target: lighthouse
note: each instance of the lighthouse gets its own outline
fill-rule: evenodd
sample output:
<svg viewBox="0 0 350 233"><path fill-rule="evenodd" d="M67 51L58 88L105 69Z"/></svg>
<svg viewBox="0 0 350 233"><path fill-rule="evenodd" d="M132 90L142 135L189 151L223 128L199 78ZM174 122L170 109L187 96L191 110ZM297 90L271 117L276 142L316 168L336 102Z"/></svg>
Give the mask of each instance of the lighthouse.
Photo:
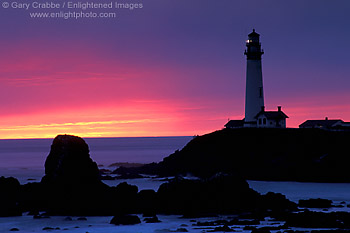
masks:
<svg viewBox="0 0 350 233"><path fill-rule="evenodd" d="M264 53L261 48L261 44L259 40L260 35L254 31L248 35L248 39L246 42L246 49L244 53L247 57L246 76L246 87L245 110L245 114L244 127L257 127L257 122L256 118L255 118L264 106L264 95L263 88L262 69L261 58Z"/></svg>
<svg viewBox="0 0 350 233"><path fill-rule="evenodd" d="M278 111L266 111L264 104L264 96L263 87L262 72L261 57L264 53L261 47L259 39L260 35L254 31L248 35L248 39L246 42L246 49L244 53L247 57L246 76L246 87L245 110L245 118L242 120L231 120L224 126L227 128L258 127L259 128L286 128L286 119L289 118L281 109L281 105L277 107Z"/></svg>

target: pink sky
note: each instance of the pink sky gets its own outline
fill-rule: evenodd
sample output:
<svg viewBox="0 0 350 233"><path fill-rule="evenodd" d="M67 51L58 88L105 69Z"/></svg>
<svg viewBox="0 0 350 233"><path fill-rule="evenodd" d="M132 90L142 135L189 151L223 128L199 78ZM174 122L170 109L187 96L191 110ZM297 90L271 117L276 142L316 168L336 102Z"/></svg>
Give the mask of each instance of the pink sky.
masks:
<svg viewBox="0 0 350 233"><path fill-rule="evenodd" d="M350 93L349 60L350 46L338 38L348 38L350 34L348 24L350 17L346 10L350 2L340 1L338 6L326 1L295 1L284 4L273 0L275 8L258 0L249 1L223 1L219 3L215 0L196 1L165 1L156 0L145 3L145 8L136 12L122 12L118 20L32 20L20 12L1 9L0 20L3 36L0 41L0 138L51 138L64 133L85 137L172 136L204 134L222 128L228 119L242 119L244 115L245 75L245 58L243 54L248 33L254 28L261 34L262 47L265 51L263 58L263 72L266 110L275 110L279 104L288 116L287 127L296 127L307 119L322 119L326 117L350 121ZM256 5L248 18L246 12ZM318 4L318 9L312 7L312 2Z"/></svg>

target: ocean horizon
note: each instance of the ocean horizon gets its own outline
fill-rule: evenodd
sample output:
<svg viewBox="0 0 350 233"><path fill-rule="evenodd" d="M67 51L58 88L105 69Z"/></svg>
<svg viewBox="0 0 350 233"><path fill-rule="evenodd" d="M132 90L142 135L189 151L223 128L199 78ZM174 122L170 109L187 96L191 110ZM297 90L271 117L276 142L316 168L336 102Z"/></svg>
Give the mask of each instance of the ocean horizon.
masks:
<svg viewBox="0 0 350 233"><path fill-rule="evenodd" d="M107 167L112 164L117 162L144 163L160 162L165 157L173 153L174 151L182 149L193 137L189 136L172 136L168 137L126 137L104 138L84 138L90 149L90 157L101 167ZM10 177L11 176L17 178L21 183L25 183L29 181L39 181L44 174L44 166L46 158L50 152L50 150L53 139L0 139L0 176Z"/></svg>

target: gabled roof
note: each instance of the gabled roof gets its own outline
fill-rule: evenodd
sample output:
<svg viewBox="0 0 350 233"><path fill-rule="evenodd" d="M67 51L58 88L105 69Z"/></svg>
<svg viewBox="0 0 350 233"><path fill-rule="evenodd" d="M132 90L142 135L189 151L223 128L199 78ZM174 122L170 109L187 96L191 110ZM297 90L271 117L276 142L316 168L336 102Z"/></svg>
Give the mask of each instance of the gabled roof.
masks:
<svg viewBox="0 0 350 233"><path fill-rule="evenodd" d="M330 120L326 119L327 120L308 120L299 125L299 128L311 128L316 127L329 128L336 124L336 123L340 123L344 122L340 119L334 119Z"/></svg>
<svg viewBox="0 0 350 233"><path fill-rule="evenodd" d="M242 120L231 120L227 123L225 125L226 128L230 128L243 127L244 125L244 119Z"/></svg>
<svg viewBox="0 0 350 233"><path fill-rule="evenodd" d="M268 119L283 119L290 118L282 111L261 111L254 117L257 118L261 115L266 115L264 116Z"/></svg>

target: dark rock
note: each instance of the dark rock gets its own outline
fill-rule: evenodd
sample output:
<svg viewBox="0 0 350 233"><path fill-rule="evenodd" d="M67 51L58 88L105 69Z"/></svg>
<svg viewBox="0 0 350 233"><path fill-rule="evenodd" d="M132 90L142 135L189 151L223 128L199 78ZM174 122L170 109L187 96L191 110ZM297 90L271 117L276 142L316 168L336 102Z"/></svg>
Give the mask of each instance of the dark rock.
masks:
<svg viewBox="0 0 350 233"><path fill-rule="evenodd" d="M277 213L278 214L281 212L291 211L295 211L298 209L296 203L292 202L285 197L286 196L279 193L268 192L267 194L263 195L262 196L261 205L263 209L269 209Z"/></svg>
<svg viewBox="0 0 350 233"><path fill-rule="evenodd" d="M110 164L109 167L124 167L126 168L139 167L143 166L145 164L139 163L134 163L122 162L118 162L116 163Z"/></svg>
<svg viewBox="0 0 350 233"><path fill-rule="evenodd" d="M103 175L105 176L101 176L101 180L114 180L117 178L107 175Z"/></svg>
<svg viewBox="0 0 350 233"><path fill-rule="evenodd" d="M70 184L79 183L81 184L88 183L86 184L97 183L100 181L99 172L97 165L90 157L89 152L89 147L83 139L79 137L68 135L58 135L54 140L51 146L51 150L45 162L45 175L42 179L42 183L57 183Z"/></svg>
<svg viewBox="0 0 350 233"><path fill-rule="evenodd" d="M205 212L201 213L197 211L188 211L187 213L183 214L181 218L188 218L186 219L191 218L213 218L218 217L218 215L214 213L209 213Z"/></svg>
<svg viewBox="0 0 350 233"><path fill-rule="evenodd" d="M230 225L259 225L260 223L260 221L258 220L244 220L234 219L230 221L229 224Z"/></svg>
<svg viewBox="0 0 350 233"><path fill-rule="evenodd" d="M29 211L27 215L35 216L36 215L40 215L39 211L37 210L33 210Z"/></svg>
<svg viewBox="0 0 350 233"><path fill-rule="evenodd" d="M244 179L255 180L272 180L327 182L350 182L350 174L347 170L350 162L349 149L347 145L350 140L350 131L330 131L319 129L307 129L247 128L239 128L235 129L226 129L220 130L201 136L196 137L187 144L183 149L172 154L165 158L159 163L148 164L142 167L125 169L123 172L158 175L164 177L180 175L191 174L198 177L207 178L219 172L241 174ZM254 146L250 146L252 141L254 141Z"/></svg>
<svg viewBox="0 0 350 233"><path fill-rule="evenodd" d="M113 194L112 189L100 180L99 171L96 163L90 158L88 146L83 139L75 136L67 135L58 135L54 140L52 144L50 153L47 158L45 164L45 175L40 183L42 191L42 198L41 202L46 206L42 206L52 215L69 215L73 216L90 215L112 215L113 211L110 206Z"/></svg>
<svg viewBox="0 0 350 233"><path fill-rule="evenodd" d="M114 199L109 201L111 202L107 204L112 208L114 216L116 214L122 215L125 214L132 214L138 212L137 202L138 188L137 186L128 184L129 183L123 182L114 187L111 188L112 192L112 198Z"/></svg>
<svg viewBox="0 0 350 233"><path fill-rule="evenodd" d="M45 227L41 230L52 231L50 230L55 230L55 228L51 227Z"/></svg>
<svg viewBox="0 0 350 233"><path fill-rule="evenodd" d="M80 217L78 218L77 219L77 220L82 221L87 221L87 218L85 217Z"/></svg>
<svg viewBox="0 0 350 233"><path fill-rule="evenodd" d="M110 222L110 224L119 225L133 225L141 223L141 221L138 216L134 215L121 215L117 216L114 216Z"/></svg>
<svg viewBox="0 0 350 233"><path fill-rule="evenodd" d="M280 230L290 229L288 227L284 225L279 225L281 226L268 226L258 228L261 230L275 231Z"/></svg>
<svg viewBox="0 0 350 233"><path fill-rule="evenodd" d="M158 201L157 193L153 190L141 190L137 195L137 205L139 209L140 210L138 211L143 213L143 217L154 217L158 211L159 207L158 206L159 199Z"/></svg>
<svg viewBox="0 0 350 233"><path fill-rule="evenodd" d="M333 229L335 230L312 230L311 233L350 233L350 230L346 229L348 230L337 229Z"/></svg>
<svg viewBox="0 0 350 233"><path fill-rule="evenodd" d="M299 207L314 208L328 208L332 207L332 201L330 200L318 198L317 199L299 200L298 205Z"/></svg>
<svg viewBox="0 0 350 233"><path fill-rule="evenodd" d="M201 215L221 214L235 213L250 210L256 207L257 202L259 201L260 195L248 186L247 182L237 176L221 174L222 175L217 175L205 180L187 180L182 178L178 178L167 183L162 184L158 190L157 194L160 202L159 207L161 213L182 214L191 217Z"/></svg>
<svg viewBox="0 0 350 233"><path fill-rule="evenodd" d="M49 216L44 214L38 214L40 215L35 215L34 214L33 219L47 219L51 217Z"/></svg>
<svg viewBox="0 0 350 233"><path fill-rule="evenodd" d="M246 226L242 229L245 230L253 230L258 229L254 226Z"/></svg>
<svg viewBox="0 0 350 233"><path fill-rule="evenodd" d="M143 178L145 177L141 175L137 172L133 172L132 168L133 169L137 169L137 167L132 167L134 166L127 167L121 166L112 172L111 174L116 174L120 175L116 178L119 179L132 179Z"/></svg>
<svg viewBox="0 0 350 233"><path fill-rule="evenodd" d="M156 221L156 214L177 214L189 217L215 216L219 214L235 214L250 213L255 221L265 216L269 209L279 213L294 210L295 204L287 200L284 195L269 193L263 196L250 188L247 182L238 175L221 173L216 174L212 177L194 180L188 180L178 177L160 186L157 192L150 190L143 190L138 193L138 187L124 182L114 187L107 186L100 180L99 173L96 163L90 158L88 147L84 140L76 136L60 135L54 139L50 153L45 163L45 175L40 183L31 183L21 186L13 180L9 183L15 185L7 185L8 180L0 179L0 187L4 186L8 190L15 190L13 195L8 195L7 198L12 198L21 193L20 198L14 198L14 207L18 202L21 210L31 211L35 218L44 218L45 215L39 215L39 211L45 211L48 215L71 216L116 216L114 221L138 217L133 217L127 214L141 213L150 217L149 221ZM235 222L240 225L244 222Z"/></svg>
<svg viewBox="0 0 350 233"><path fill-rule="evenodd" d="M147 223L157 223L161 222L158 218L157 216L153 216L153 217L146 218L143 220Z"/></svg>
<svg viewBox="0 0 350 233"><path fill-rule="evenodd" d="M255 211L242 213L238 215L238 219L252 220L263 221L264 221L264 220L266 216L265 210L257 211L256 209Z"/></svg>
<svg viewBox="0 0 350 233"><path fill-rule="evenodd" d="M285 225L289 227L293 227L314 228L350 228L350 213L346 212L335 212L327 213L307 211L297 213L292 213L287 216Z"/></svg>
<svg viewBox="0 0 350 233"><path fill-rule="evenodd" d="M19 194L20 190L20 184L18 180L12 177L6 178L2 176L1 178L0 176L0 207L1 205L0 212L0 217L18 216L22 216L22 211L18 205Z"/></svg>
<svg viewBox="0 0 350 233"><path fill-rule="evenodd" d="M39 211L46 211L46 208L47 200L49 197L48 193L46 193L44 185L40 183L26 183L28 184L21 185L20 192L20 200L19 200L21 208L24 210L22 211L28 211L30 216L31 215L40 215Z"/></svg>
<svg viewBox="0 0 350 233"><path fill-rule="evenodd" d="M194 225L197 226L212 226L225 225L229 225L229 222L226 220L216 220L214 221L198 222Z"/></svg>
<svg viewBox="0 0 350 233"><path fill-rule="evenodd" d="M257 228L255 229L254 229L250 232L253 233L271 233L270 230L263 228Z"/></svg>
<svg viewBox="0 0 350 233"><path fill-rule="evenodd" d="M12 228L8 231L19 231L19 229L17 228Z"/></svg>
<svg viewBox="0 0 350 233"><path fill-rule="evenodd" d="M144 212L142 216L142 217L147 218L152 218L152 217L156 216L156 212Z"/></svg>
<svg viewBox="0 0 350 233"><path fill-rule="evenodd" d="M144 176L139 174L125 173L127 174L123 174L115 177L115 179L136 179L147 178Z"/></svg>
<svg viewBox="0 0 350 233"><path fill-rule="evenodd" d="M173 232L187 232L189 231L185 228L178 228Z"/></svg>
<svg viewBox="0 0 350 233"><path fill-rule="evenodd" d="M222 226L215 227L213 230L207 231L210 232L233 232L235 231L226 225Z"/></svg>
<svg viewBox="0 0 350 233"><path fill-rule="evenodd" d="M138 187L134 185L131 185L126 182L122 182L116 186L116 191L121 195L126 197L130 195L132 196L136 196L138 192Z"/></svg>
<svg viewBox="0 0 350 233"><path fill-rule="evenodd" d="M104 174L110 174L112 171L108 169L99 169L99 171L101 175Z"/></svg>

